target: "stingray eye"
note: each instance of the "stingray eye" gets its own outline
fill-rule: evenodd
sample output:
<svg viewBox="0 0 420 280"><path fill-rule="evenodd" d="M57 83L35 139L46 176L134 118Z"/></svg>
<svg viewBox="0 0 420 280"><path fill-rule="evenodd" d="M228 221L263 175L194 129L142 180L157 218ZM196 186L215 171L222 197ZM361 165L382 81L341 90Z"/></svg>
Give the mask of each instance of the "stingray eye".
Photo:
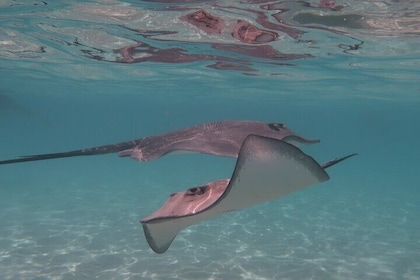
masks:
<svg viewBox="0 0 420 280"><path fill-rule="evenodd" d="M270 129L277 131L279 131L284 128L285 128L285 125L281 123L271 123L267 125L271 128Z"/></svg>
<svg viewBox="0 0 420 280"><path fill-rule="evenodd" d="M189 195L200 195L204 193L205 193L207 186L202 186L200 187L194 187L187 190L186 194Z"/></svg>

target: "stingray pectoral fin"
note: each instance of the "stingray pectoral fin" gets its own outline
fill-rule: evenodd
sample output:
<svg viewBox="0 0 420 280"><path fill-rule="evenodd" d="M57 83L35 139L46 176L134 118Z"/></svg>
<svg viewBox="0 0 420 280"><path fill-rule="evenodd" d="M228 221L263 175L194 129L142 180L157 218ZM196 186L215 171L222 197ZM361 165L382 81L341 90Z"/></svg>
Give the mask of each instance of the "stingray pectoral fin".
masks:
<svg viewBox="0 0 420 280"><path fill-rule="evenodd" d="M179 232L184 229L193 224L197 223L202 220L193 216L188 217L170 218L166 218L163 220L157 219L149 221L142 221L143 230L147 241L151 249L155 252L159 254L165 253L168 249Z"/></svg>
<svg viewBox="0 0 420 280"><path fill-rule="evenodd" d="M172 194L166 203L156 212L142 220L145 236L151 248L158 253L164 253L169 247L178 232L191 225L224 213L241 209L272 200L312 185L330 179L325 171L312 157L308 156L296 147L283 141L254 135L250 135L244 141L231 179L212 182L206 185L192 188L184 192Z"/></svg>
<svg viewBox="0 0 420 280"><path fill-rule="evenodd" d="M231 209L236 210L273 200L329 179L328 175L318 162L295 146L284 141L255 135L251 135L246 138L240 152L240 156L237 161L234 172L229 185L226 191L218 202L222 208Z"/></svg>
<svg viewBox="0 0 420 280"><path fill-rule="evenodd" d="M182 224L178 220L175 224L175 220L169 221L168 220L164 223L162 223L158 221L152 221L147 223L145 222L142 224L145 236L148 243L151 249L156 253L161 254L167 251L173 241L180 230L181 231L184 227L180 228L179 225Z"/></svg>

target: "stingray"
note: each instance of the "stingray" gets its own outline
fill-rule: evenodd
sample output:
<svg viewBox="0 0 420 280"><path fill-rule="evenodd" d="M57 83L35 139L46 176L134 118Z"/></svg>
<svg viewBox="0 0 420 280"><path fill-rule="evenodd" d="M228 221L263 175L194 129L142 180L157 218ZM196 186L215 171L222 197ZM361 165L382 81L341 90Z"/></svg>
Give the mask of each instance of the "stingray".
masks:
<svg viewBox="0 0 420 280"><path fill-rule="evenodd" d="M227 120L197 125L155 136L151 136L125 142L65 152L24 156L14 159L0 161L0 164L7 164L24 162L59 158L117 153L122 157L128 157L140 161L150 161L171 153L182 152L193 152L230 157L237 157L243 141L248 135L253 134L284 140L294 145L300 145L320 142L316 139L307 139L295 133L286 127L286 125L279 123L268 123L253 121L231 121Z"/></svg>
<svg viewBox="0 0 420 280"><path fill-rule="evenodd" d="M255 135L248 135L243 143L231 179L218 180L204 185L191 188L186 191L172 194L159 210L141 221L146 239L152 250L157 253L162 253L166 252L174 239L179 232L189 226L210 218L226 213L269 201L324 181L330 179L325 169L357 154L353 154L329 161L321 165L311 157L305 154L298 148L284 141Z"/></svg>
<svg viewBox="0 0 420 280"><path fill-rule="evenodd" d="M9 92L4 93L0 91L0 116L7 116L11 115L14 116L35 117L39 117L37 114L25 108L18 103L15 98L14 98L10 95L8 95Z"/></svg>

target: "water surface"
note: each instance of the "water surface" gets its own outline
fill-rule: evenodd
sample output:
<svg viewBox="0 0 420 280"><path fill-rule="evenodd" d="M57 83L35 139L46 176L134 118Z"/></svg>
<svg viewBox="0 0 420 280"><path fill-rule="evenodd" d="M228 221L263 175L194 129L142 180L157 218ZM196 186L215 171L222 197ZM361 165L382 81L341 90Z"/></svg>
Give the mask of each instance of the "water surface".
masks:
<svg viewBox="0 0 420 280"><path fill-rule="evenodd" d="M420 223L418 217L420 201L417 146L420 135L418 123L420 117L419 54L420 7L417 1L61 1L3 1L0 5L0 160L25 155L64 151L124 141L165 132L208 121L238 119L285 123L294 131L308 137L321 139L321 143L302 148L320 162L354 152L361 154L328 170L331 180L277 200L201 223L181 232L166 254L158 255L149 250L139 220L155 211L171 193L230 176L236 160L196 154L175 155L144 163L112 155L64 159L0 166L0 279L402 279L420 279ZM202 10L224 21L220 32L210 32L180 18ZM246 36L232 34L245 21Z"/></svg>

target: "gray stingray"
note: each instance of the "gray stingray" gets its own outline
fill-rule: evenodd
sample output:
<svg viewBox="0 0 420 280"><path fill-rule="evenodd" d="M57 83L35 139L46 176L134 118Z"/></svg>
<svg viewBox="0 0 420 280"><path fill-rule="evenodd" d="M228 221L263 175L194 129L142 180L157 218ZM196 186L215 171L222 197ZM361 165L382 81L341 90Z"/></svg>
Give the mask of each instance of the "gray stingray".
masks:
<svg viewBox="0 0 420 280"><path fill-rule="evenodd" d="M167 250L179 231L191 225L222 214L269 201L299 190L314 184L328 180L330 176L324 171L327 168L356 154L352 154L341 158L337 158L322 165L318 163L311 157L305 154L298 148L281 140L253 135L248 135L244 141L239 154L233 174L230 179L218 180L204 185L191 188L186 191L172 194L159 210L142 220L143 227L146 238L152 250L158 253L163 253Z"/></svg>
<svg viewBox="0 0 420 280"><path fill-rule="evenodd" d="M31 117L40 118L40 116L36 113L30 110L25 108L24 106L20 105L14 97L12 97L12 92L11 92L0 90L0 116L18 116Z"/></svg>
<svg viewBox="0 0 420 280"><path fill-rule="evenodd" d="M300 145L320 142L318 140L305 138L288 129L284 124L278 123L268 123L253 121L230 121L229 120L202 124L155 136L146 137L126 142L83 149L79 150L65 152L24 156L14 159L0 161L0 164L6 164L50 159L79 156L95 155L113 153L117 153L122 157L129 157L141 161L147 161L156 159L167 154L181 151L194 152L230 157L237 157L243 141L249 134L259 135L283 140L295 145Z"/></svg>

